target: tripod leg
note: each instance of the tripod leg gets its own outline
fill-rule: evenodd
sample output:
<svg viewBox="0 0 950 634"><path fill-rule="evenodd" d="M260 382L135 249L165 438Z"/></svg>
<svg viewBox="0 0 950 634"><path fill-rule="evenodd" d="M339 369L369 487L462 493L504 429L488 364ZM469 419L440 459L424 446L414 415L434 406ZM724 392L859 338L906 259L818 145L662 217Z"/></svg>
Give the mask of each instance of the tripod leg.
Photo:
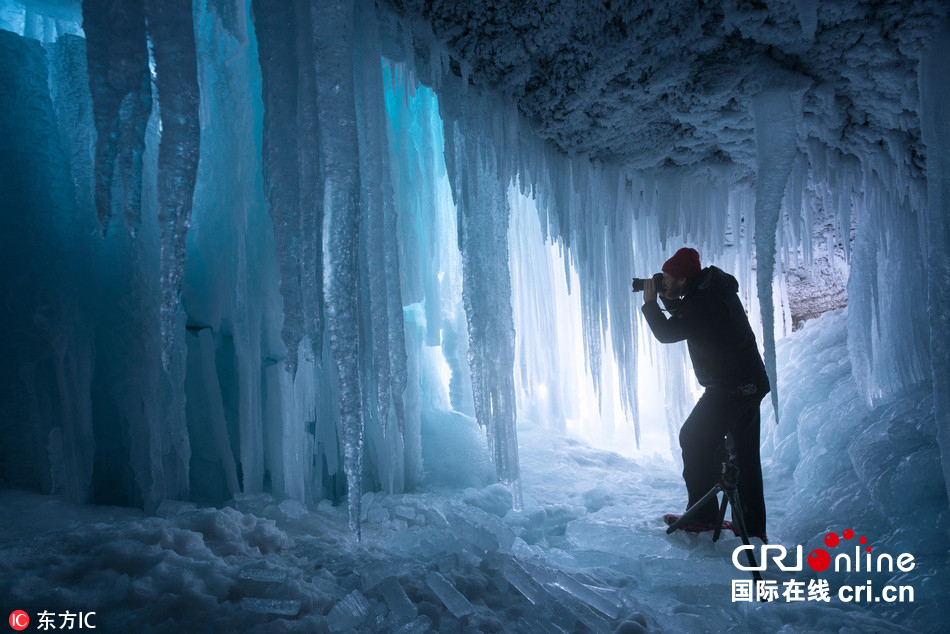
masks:
<svg viewBox="0 0 950 634"><path fill-rule="evenodd" d="M739 529L740 535L743 545L747 546L751 546L745 526L740 504L739 495L737 489L724 489L724 498L728 498L729 502L733 505L733 511L734 523ZM757 564L751 548L745 549L750 567L756 568ZM757 581L761 581L762 578L758 570L752 570L753 578Z"/></svg>
<svg viewBox="0 0 950 634"><path fill-rule="evenodd" d="M667 534L671 534L681 526L687 523L696 510L701 508L708 501L715 498L719 492L723 490L721 486L717 484L708 492L695 504L689 509L675 522L666 529Z"/></svg>
<svg viewBox="0 0 950 634"><path fill-rule="evenodd" d="M728 496L724 494L720 504L720 507L717 521L712 541L715 542L719 540L728 502Z"/></svg>

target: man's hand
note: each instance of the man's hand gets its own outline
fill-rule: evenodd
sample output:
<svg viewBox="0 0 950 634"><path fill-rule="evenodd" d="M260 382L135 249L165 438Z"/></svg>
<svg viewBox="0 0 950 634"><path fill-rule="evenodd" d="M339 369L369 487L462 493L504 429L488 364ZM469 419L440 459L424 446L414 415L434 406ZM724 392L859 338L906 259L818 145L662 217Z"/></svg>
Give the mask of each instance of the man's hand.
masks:
<svg viewBox="0 0 950 634"><path fill-rule="evenodd" d="M653 301L657 301L657 291L655 283L652 278L647 278L649 279L644 280L643 292L643 296L644 304Z"/></svg>

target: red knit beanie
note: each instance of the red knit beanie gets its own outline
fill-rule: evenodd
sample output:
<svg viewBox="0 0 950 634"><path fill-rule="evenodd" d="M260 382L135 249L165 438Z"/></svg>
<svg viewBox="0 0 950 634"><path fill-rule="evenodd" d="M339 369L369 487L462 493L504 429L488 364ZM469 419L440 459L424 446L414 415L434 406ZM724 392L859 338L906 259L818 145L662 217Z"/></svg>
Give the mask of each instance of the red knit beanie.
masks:
<svg viewBox="0 0 950 634"><path fill-rule="evenodd" d="M663 264L662 271L676 277L693 278L699 275L701 271L700 258L698 252L694 249L686 247L680 249L668 260Z"/></svg>

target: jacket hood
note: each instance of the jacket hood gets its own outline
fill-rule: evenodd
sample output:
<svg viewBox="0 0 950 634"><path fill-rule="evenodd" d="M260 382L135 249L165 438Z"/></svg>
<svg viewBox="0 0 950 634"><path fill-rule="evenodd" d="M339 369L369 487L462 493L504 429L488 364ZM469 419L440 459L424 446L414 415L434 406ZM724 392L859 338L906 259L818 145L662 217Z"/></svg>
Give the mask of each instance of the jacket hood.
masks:
<svg viewBox="0 0 950 634"><path fill-rule="evenodd" d="M729 274L714 266L708 266L698 275L695 291L700 291L727 294L728 293L738 293L739 287L736 278Z"/></svg>

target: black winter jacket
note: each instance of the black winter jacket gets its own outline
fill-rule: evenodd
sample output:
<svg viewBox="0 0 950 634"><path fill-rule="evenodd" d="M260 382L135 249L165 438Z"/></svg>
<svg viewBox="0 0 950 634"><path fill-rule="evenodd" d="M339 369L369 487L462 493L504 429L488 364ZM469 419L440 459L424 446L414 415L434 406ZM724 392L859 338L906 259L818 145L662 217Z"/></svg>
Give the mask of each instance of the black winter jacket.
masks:
<svg viewBox="0 0 950 634"><path fill-rule="evenodd" d="M687 287L682 300L664 301L672 314L667 320L657 302L647 302L641 309L656 338L662 343L671 343L686 340L697 380L704 387L720 387L732 390L741 385L754 384L762 394L769 391L767 374L746 314L739 298L737 280L717 267L711 266L704 269Z"/></svg>

